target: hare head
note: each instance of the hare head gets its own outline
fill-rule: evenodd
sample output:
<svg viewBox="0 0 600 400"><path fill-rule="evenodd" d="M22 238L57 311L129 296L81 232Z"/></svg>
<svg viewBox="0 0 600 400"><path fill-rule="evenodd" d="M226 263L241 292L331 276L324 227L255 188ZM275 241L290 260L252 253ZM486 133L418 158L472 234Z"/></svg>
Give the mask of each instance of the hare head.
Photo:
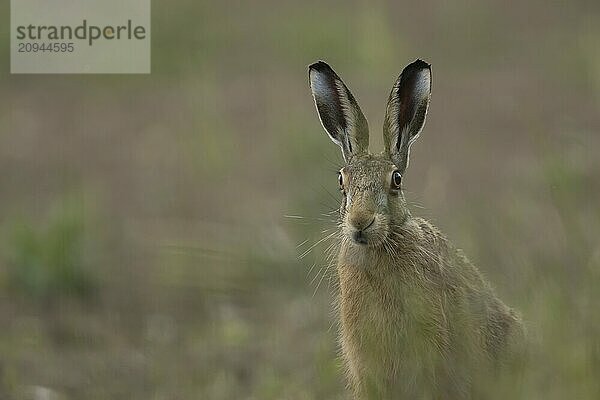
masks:
<svg viewBox="0 0 600 400"><path fill-rule="evenodd" d="M393 87L388 100L383 130L385 149L381 154L371 154L368 149L369 141L368 123L350 90L327 63L320 61L309 66L310 85L320 120L330 139L340 147L346 164L339 172L339 184L343 197L340 209L342 232L344 237L358 246L370 246L377 247L383 245L391 232L404 224L410 215L400 186L409 161L410 147L419 135L424 124L430 98L431 86L431 65L418 59L404 68Z"/></svg>

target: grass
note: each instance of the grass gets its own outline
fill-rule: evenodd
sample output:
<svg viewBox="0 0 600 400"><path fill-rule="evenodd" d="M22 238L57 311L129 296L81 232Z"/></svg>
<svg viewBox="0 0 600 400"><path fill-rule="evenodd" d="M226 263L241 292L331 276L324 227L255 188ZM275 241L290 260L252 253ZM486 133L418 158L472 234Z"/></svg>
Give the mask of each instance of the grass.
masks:
<svg viewBox="0 0 600 400"><path fill-rule="evenodd" d="M423 135L413 149L406 185L413 213L433 220L483 271L506 302L521 311L532 332L532 362L524 377L526 399L599 398L600 328L598 284L600 280L600 186L597 54L593 13L586 4L552 5L533 2L514 10L488 1L475 6L428 3L411 10L386 1L371 5L353 2L264 3L182 3L153 5L153 74L149 76L18 76L0 72L0 211L0 399L343 399L345 395L342 367L337 356L335 319L327 277L321 282L327 241L299 257L333 225L329 214L337 208L336 174L341 158L320 127L308 89L305 66L317 59L327 59L351 87L370 122L372 146L381 146L380 127L389 88L402 66L418 57L432 62L434 77L432 105Z"/></svg>

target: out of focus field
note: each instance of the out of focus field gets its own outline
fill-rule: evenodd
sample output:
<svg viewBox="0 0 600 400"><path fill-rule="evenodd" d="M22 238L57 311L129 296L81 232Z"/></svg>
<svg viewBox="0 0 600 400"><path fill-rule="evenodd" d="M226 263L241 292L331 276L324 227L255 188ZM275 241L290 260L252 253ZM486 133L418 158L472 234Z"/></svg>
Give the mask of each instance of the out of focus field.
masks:
<svg viewBox="0 0 600 400"><path fill-rule="evenodd" d="M0 399L343 399L345 395L340 363L336 357L336 332L325 255L327 240L306 252L333 227L338 198L336 171L342 159L319 125L308 87L306 65L320 58L327 60L351 87L371 124L371 148L382 148L381 128L387 94L402 67L419 56L433 65L433 94L427 125L413 151L405 185L413 213L431 219L481 268L507 303L521 310L532 334L532 362L524 378L526 399L599 399L600 391L600 3L594 1L505 3L420 1L418 6L384 2L197 2L153 2L151 76L9 76L9 23L0 25ZM8 3L0 9L8 17Z"/></svg>

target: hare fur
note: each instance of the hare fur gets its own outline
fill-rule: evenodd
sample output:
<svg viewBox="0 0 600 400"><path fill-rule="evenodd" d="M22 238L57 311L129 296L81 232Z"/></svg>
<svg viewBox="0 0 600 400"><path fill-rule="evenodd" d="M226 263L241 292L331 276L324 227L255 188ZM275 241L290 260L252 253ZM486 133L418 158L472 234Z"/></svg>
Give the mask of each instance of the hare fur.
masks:
<svg viewBox="0 0 600 400"><path fill-rule="evenodd" d="M341 147L345 165L338 174L342 195L339 249L337 260L338 300L341 350L350 385L358 399L456 399L481 398L483 382L493 381L494 375L511 356L522 341L523 331L519 316L501 301L476 267L429 221L411 216L400 185L408 165L410 148L421 132L429 105L431 89L431 69L429 64L417 59L403 70L393 87L389 97L384 124L384 152L372 155L368 150L369 134L367 121L351 92L329 65L321 61L309 66L310 84L320 120L331 140Z"/></svg>

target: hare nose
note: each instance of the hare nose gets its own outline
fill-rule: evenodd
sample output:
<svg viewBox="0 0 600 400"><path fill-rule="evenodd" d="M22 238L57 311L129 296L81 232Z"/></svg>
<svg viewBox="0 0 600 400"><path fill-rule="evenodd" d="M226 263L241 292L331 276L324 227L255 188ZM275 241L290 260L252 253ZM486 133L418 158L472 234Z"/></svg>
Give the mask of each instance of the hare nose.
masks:
<svg viewBox="0 0 600 400"><path fill-rule="evenodd" d="M372 225L375 221L375 217L373 213L362 212L356 213L351 215L349 219L350 224L358 231L362 231L366 229Z"/></svg>

